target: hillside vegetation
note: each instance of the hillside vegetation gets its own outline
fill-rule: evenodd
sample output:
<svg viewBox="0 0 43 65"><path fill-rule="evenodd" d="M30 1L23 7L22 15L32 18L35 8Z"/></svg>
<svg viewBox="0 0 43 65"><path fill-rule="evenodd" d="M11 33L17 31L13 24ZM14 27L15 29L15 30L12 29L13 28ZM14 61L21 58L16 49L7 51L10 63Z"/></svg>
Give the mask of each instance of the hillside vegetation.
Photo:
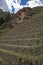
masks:
<svg viewBox="0 0 43 65"><path fill-rule="evenodd" d="M0 14L0 65L43 65L43 7L37 7L32 9L27 7L28 8L24 8L19 11L15 14L12 14L8 12L3 12L1 9Z"/></svg>

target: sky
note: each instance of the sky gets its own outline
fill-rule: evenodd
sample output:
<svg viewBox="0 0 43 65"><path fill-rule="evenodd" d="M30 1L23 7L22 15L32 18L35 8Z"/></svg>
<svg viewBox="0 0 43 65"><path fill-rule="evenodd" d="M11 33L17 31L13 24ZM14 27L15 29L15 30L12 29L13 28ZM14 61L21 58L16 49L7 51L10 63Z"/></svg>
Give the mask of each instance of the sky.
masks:
<svg viewBox="0 0 43 65"><path fill-rule="evenodd" d="M6 0L0 0L0 9L2 9L6 11L10 10L9 9L5 1Z"/></svg>
<svg viewBox="0 0 43 65"><path fill-rule="evenodd" d="M0 0L0 9L3 9L3 11L8 11L16 13L18 11L24 7L31 7L32 8L38 6L43 6L43 0Z"/></svg>

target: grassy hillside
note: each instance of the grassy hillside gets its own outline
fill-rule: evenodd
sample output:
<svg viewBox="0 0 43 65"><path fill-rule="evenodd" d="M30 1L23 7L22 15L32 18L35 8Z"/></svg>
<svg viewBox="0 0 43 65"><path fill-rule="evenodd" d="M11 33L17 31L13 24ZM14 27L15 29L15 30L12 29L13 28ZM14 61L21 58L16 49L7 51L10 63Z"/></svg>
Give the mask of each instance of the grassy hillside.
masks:
<svg viewBox="0 0 43 65"><path fill-rule="evenodd" d="M0 65L43 65L43 7L37 7L32 9L30 8L24 8L20 10L20 11L15 14L10 14L10 18L9 19L7 22L7 27L5 28L6 27L2 28L1 28L3 24L5 27L6 23L5 25L6 21L5 22L1 24L0 29L0 33L1 31L0 36ZM18 18L20 15L19 14L23 12L25 12L25 16L22 21L22 23L20 19L20 23L17 23L18 19ZM5 12L0 11L2 12L2 14L4 14L3 16L2 17L5 16L5 14ZM6 13L6 15L7 17L8 13ZM3 33L4 30L4 35ZM0 15L1 16L1 14Z"/></svg>

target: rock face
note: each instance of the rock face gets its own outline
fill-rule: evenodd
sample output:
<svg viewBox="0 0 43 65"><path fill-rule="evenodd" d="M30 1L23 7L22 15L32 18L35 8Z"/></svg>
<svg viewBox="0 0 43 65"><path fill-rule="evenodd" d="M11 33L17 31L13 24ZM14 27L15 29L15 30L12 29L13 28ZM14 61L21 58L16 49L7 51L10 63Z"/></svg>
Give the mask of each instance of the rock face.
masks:
<svg viewBox="0 0 43 65"><path fill-rule="evenodd" d="M28 8L24 8L17 12L17 16L19 16L15 19L17 20L16 23L20 23L23 22L24 19L29 18L27 17L32 15L32 9L27 7Z"/></svg>
<svg viewBox="0 0 43 65"><path fill-rule="evenodd" d="M21 12L19 16L19 20L23 20L25 16L25 12Z"/></svg>
<svg viewBox="0 0 43 65"><path fill-rule="evenodd" d="M29 16L32 16L32 9L27 7L25 8L24 8L19 11L14 15L12 17L12 23L14 26L14 23L18 24L23 22L24 20L29 18Z"/></svg>
<svg viewBox="0 0 43 65"><path fill-rule="evenodd" d="M21 12L20 14L19 12L19 15L17 19L17 23L19 23L23 22L23 21L25 17L25 12Z"/></svg>

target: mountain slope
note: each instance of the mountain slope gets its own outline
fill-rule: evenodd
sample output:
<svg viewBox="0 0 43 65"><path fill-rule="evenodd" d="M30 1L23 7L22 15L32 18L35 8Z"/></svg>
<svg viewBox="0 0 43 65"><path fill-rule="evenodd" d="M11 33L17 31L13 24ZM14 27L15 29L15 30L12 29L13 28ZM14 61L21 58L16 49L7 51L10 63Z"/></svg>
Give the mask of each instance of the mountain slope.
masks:
<svg viewBox="0 0 43 65"><path fill-rule="evenodd" d="M9 30L6 34L5 34L0 37L0 57L5 59L7 61L6 65L8 64L9 65L15 65L13 64L18 65L43 65L43 7L40 7L36 8L32 8L34 9L27 8L23 8L23 10L21 10L16 14L15 15L13 14L12 13L10 22L12 22L13 28L9 28L8 26ZM21 16L22 16L22 12L26 12L23 14L25 14L23 18L20 17ZM17 23L18 19L20 22L22 19L22 22ZM19 16L20 18L19 20Z"/></svg>

